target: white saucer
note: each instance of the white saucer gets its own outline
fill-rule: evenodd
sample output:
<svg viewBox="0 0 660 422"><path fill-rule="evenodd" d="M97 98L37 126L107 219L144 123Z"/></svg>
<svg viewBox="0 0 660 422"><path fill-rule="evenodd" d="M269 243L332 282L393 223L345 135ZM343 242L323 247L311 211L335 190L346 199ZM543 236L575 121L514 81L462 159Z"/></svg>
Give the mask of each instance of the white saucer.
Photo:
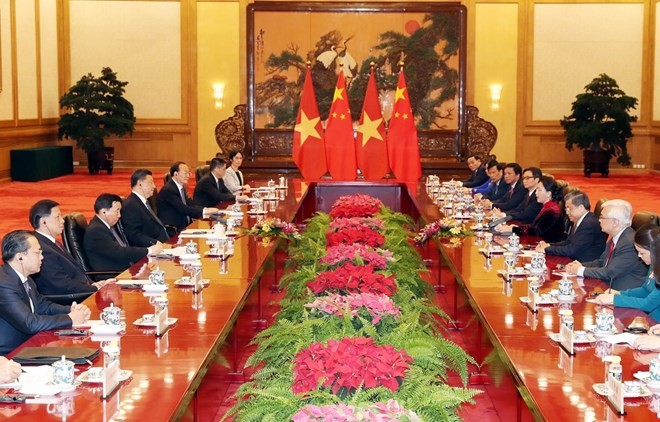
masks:
<svg viewBox="0 0 660 422"><path fill-rule="evenodd" d="M166 285L146 284L141 288L146 292L163 292L167 290L168 286Z"/></svg>
<svg viewBox="0 0 660 422"><path fill-rule="evenodd" d="M200 254L198 253L194 253L196 254L183 254L179 256L179 259L182 261L191 261L200 259Z"/></svg>
<svg viewBox="0 0 660 422"><path fill-rule="evenodd" d="M624 390L624 398L632 398L647 397L653 395L645 385L641 385L641 392L638 394L632 394ZM597 383L592 386L594 390L597 394L605 396L608 395L608 389L606 384L602 383Z"/></svg>
<svg viewBox="0 0 660 422"><path fill-rule="evenodd" d="M84 372L78 376L77 380L82 383L102 383L104 378L87 378L88 372ZM122 382L128 380L132 376L133 372L132 370L125 370L121 369L119 376L119 381Z"/></svg>
<svg viewBox="0 0 660 422"><path fill-rule="evenodd" d="M71 392L76 390L77 386L74 384L60 384L59 387L61 388L61 392L66 393Z"/></svg>
<svg viewBox="0 0 660 422"><path fill-rule="evenodd" d="M121 323L118 325L110 325L106 324L98 325L92 325L89 330L91 333L100 335L107 334L116 334L120 332L125 331L126 327L126 323Z"/></svg>
<svg viewBox="0 0 660 422"><path fill-rule="evenodd" d="M191 281L184 281L180 279L179 279L174 282L175 286L186 287L191 287L195 284ZM210 280L208 279L202 279L200 284L206 286L210 284Z"/></svg>
<svg viewBox="0 0 660 422"><path fill-rule="evenodd" d="M246 214L251 215L263 215L267 214L267 211L263 210L264 211L252 211L250 210L246 212L248 213Z"/></svg>
<svg viewBox="0 0 660 422"><path fill-rule="evenodd" d="M132 323L138 326L145 327L154 327L157 325L156 324L155 320L147 323L142 321L142 318L140 318L135 321ZM168 318L167 323L168 326L171 326L175 324L178 320L177 318Z"/></svg>

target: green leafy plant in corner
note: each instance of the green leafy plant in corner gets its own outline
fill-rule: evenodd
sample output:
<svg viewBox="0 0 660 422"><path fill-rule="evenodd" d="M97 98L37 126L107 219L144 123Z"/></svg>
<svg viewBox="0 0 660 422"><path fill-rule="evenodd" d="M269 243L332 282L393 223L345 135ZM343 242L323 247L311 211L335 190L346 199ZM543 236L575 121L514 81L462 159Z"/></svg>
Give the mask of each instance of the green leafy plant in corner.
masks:
<svg viewBox="0 0 660 422"><path fill-rule="evenodd" d="M88 153L96 152L104 147L104 140L110 136L122 136L133 132L135 120L133 105L124 96L127 83L119 80L110 67L104 67L101 72L101 76L96 76L90 73L84 76L69 89L60 99L59 105L68 112L62 115L58 123L59 128L57 134L58 139L71 139L75 141L77 147Z"/></svg>
<svg viewBox="0 0 660 422"><path fill-rule="evenodd" d="M632 136L631 122L637 121L637 116L630 115L630 110L635 109L638 103L638 99L626 95L614 79L605 74L601 74L584 87L585 92L577 95L575 100L572 104L572 113L559 121L564 129L566 138L566 148L570 151L575 147L583 150L606 151L610 157L617 157L617 163L628 166L632 161L627 149L627 143Z"/></svg>

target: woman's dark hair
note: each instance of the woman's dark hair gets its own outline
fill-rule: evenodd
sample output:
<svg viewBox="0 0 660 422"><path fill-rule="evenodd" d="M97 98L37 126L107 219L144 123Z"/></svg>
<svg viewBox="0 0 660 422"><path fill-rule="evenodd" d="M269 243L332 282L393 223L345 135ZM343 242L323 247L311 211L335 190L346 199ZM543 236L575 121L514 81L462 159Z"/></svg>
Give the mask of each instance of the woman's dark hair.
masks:
<svg viewBox="0 0 660 422"><path fill-rule="evenodd" d="M243 157L244 156L243 152L240 150L233 150L229 153L228 158L231 162L236 155L240 153Z"/></svg>
<svg viewBox="0 0 660 422"><path fill-rule="evenodd" d="M634 243L640 247L651 251L651 247L654 241L660 237L660 227L659 227L653 223L646 223L636 230L634 237Z"/></svg>
<svg viewBox="0 0 660 422"><path fill-rule="evenodd" d="M563 197L563 193L561 188L557 184L555 179L551 176L544 175L540 177L540 182L543 186L545 190L551 193L551 200L560 201Z"/></svg>
<svg viewBox="0 0 660 422"><path fill-rule="evenodd" d="M650 265L652 269L656 279L656 286L658 283L658 279L660 279L660 236L656 235L650 249Z"/></svg>

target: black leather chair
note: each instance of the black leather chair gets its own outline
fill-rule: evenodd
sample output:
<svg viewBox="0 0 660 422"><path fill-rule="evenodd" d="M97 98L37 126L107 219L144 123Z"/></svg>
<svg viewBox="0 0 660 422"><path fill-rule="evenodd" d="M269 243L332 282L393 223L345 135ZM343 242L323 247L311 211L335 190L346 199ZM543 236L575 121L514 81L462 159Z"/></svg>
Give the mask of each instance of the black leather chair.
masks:
<svg viewBox="0 0 660 422"><path fill-rule="evenodd" d="M64 229L62 237L66 248L69 252L81 265L88 276L94 280L99 280L115 276L120 272L98 271L93 271L87 260L83 246L85 231L88 225L86 218L80 213L72 213L64 216Z"/></svg>
<svg viewBox="0 0 660 422"><path fill-rule="evenodd" d="M595 203L594 211L593 211L596 218L599 218L602 212L602 208L604 203L609 199L605 198L600 198L596 204Z"/></svg>
<svg viewBox="0 0 660 422"><path fill-rule="evenodd" d="M210 173L210 166L208 165L201 165L203 166L198 166L195 171L195 175L196 181L197 182L204 176Z"/></svg>
<svg viewBox="0 0 660 422"><path fill-rule="evenodd" d="M652 223L660 227L660 216L654 212L648 211L639 211L633 215L631 227L636 231L642 226L648 223Z"/></svg>

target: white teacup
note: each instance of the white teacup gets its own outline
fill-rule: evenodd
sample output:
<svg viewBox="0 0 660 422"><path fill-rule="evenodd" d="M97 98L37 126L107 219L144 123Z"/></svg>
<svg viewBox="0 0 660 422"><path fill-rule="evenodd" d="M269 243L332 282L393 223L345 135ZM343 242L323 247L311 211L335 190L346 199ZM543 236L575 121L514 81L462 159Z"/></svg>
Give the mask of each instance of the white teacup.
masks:
<svg viewBox="0 0 660 422"><path fill-rule="evenodd" d="M558 283L559 291L559 295L564 296L572 296L573 294L573 284L572 280L569 279L565 277L565 278L560 279Z"/></svg>
<svg viewBox="0 0 660 422"><path fill-rule="evenodd" d="M104 323L108 325L120 325L121 321L121 308L115 307L113 303L111 303L111 306L104 308L100 315Z"/></svg>
<svg viewBox="0 0 660 422"><path fill-rule="evenodd" d="M74 380L74 362L65 359L65 356L62 356L62 359L54 362L52 365L53 371L53 383L60 385L72 385Z"/></svg>
<svg viewBox="0 0 660 422"><path fill-rule="evenodd" d="M655 359L651 360L649 370L652 382L660 382L660 355L658 355Z"/></svg>
<svg viewBox="0 0 660 422"><path fill-rule="evenodd" d="M536 252L532 254L530 265L532 270L541 270L544 268L546 260L544 254L539 252Z"/></svg>
<svg viewBox="0 0 660 422"><path fill-rule="evenodd" d="M103 368L101 367L92 367L87 370L86 374L87 380L101 380L103 375Z"/></svg>
<svg viewBox="0 0 660 422"><path fill-rule="evenodd" d="M603 332L610 332L612 329L614 321L614 315L603 310L596 314L596 324L598 331Z"/></svg>
<svg viewBox="0 0 660 422"><path fill-rule="evenodd" d="M195 254L198 252L197 243L192 240L185 244L186 253L189 254Z"/></svg>
<svg viewBox="0 0 660 422"><path fill-rule="evenodd" d="M630 395L637 396L641 394L641 389L642 391L641 385L639 382L635 381L624 381L624 389L626 393Z"/></svg>
<svg viewBox="0 0 660 422"><path fill-rule="evenodd" d="M149 279L152 284L157 285L164 285L165 283L165 273L164 271L159 269L158 267L149 274Z"/></svg>

